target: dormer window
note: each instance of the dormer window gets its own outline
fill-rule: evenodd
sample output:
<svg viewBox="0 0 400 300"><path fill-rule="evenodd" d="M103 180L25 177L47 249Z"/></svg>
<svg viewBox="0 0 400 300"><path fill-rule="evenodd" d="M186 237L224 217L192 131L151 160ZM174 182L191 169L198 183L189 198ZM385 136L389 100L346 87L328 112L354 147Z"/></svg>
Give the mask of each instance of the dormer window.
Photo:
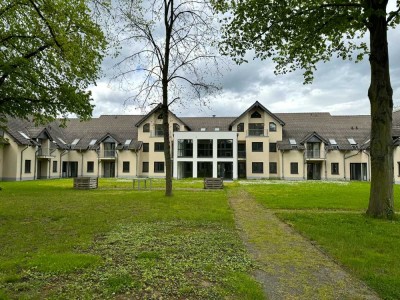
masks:
<svg viewBox="0 0 400 300"><path fill-rule="evenodd" d="M333 146L337 146L337 143L335 139L329 139L330 144Z"/></svg>
<svg viewBox="0 0 400 300"><path fill-rule="evenodd" d="M244 132L244 123L239 123L237 126L237 132Z"/></svg>
<svg viewBox="0 0 400 300"><path fill-rule="evenodd" d="M274 122L270 122L269 125L269 131L272 132L276 132L277 130L276 124Z"/></svg>
<svg viewBox="0 0 400 300"><path fill-rule="evenodd" d="M357 149L357 144L355 140L353 139L355 138L349 138L347 139L348 141L351 145L353 149Z"/></svg>
<svg viewBox="0 0 400 300"><path fill-rule="evenodd" d="M150 125L151 124L147 123L143 125L143 132L150 132Z"/></svg>
<svg viewBox="0 0 400 300"><path fill-rule="evenodd" d="M251 114L251 118L261 118L261 114L257 111L255 111L255 112Z"/></svg>
<svg viewBox="0 0 400 300"><path fill-rule="evenodd" d="M357 144L353 138L348 138L348 142L353 146L353 145L357 145Z"/></svg>

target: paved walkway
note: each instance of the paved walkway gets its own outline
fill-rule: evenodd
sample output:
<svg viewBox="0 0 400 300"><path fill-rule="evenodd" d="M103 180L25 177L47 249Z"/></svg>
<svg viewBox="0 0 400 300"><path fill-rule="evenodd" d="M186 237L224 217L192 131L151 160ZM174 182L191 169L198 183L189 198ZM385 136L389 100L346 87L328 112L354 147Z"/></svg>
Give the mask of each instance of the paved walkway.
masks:
<svg viewBox="0 0 400 300"><path fill-rule="evenodd" d="M363 283L350 275L306 239L297 233L290 227L278 219L272 212L256 202L249 194L242 190L231 190L228 195L230 204L234 212L236 223L240 231L241 236L253 257L259 264L259 269L255 275L258 280L263 286L265 293L270 300L291 299L380 299L377 295Z"/></svg>

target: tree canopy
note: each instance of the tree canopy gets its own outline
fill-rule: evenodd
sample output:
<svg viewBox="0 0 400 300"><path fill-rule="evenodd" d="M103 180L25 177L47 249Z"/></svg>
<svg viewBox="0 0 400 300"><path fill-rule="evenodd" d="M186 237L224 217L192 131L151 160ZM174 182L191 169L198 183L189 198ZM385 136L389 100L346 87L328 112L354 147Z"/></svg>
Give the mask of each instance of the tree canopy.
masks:
<svg viewBox="0 0 400 300"><path fill-rule="evenodd" d="M393 91L390 83L389 58L387 43L387 31L389 27L395 27L400 21L400 0L392 3L394 8L388 12L388 0L324 0L306 1L298 0L278 1L250 0L246 1L234 0L214 0L213 5L220 12L224 13L222 40L220 46L223 53L231 56L239 63L243 63L246 52L251 49L255 51L255 57L262 59L271 58L276 64L276 73L284 73L299 69L304 70L305 83L311 83L317 63L329 61L334 56L358 61L368 54L371 68L371 83L367 93L371 104L371 138L370 142L371 162L371 189L368 214L375 217L390 218L394 216L393 186L393 153L392 130ZM367 41L367 32L369 36L369 45Z"/></svg>
<svg viewBox="0 0 400 300"><path fill-rule="evenodd" d="M93 106L90 102L92 94L87 89L98 77L101 62L105 51L106 41L101 29L93 20L88 0L3 0L0 5L0 113L7 116L24 118L32 117L39 122L45 122L70 113L74 113L83 119L91 116Z"/></svg>

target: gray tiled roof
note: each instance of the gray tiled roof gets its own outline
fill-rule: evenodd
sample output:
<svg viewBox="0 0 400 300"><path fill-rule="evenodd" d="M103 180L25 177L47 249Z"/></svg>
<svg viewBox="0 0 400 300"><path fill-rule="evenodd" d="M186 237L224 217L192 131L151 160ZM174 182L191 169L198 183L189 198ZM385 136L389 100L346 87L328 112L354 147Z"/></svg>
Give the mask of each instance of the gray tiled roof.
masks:
<svg viewBox="0 0 400 300"><path fill-rule="evenodd" d="M370 133L370 116L366 115L360 116L333 116L328 113L277 113L276 115L283 120L284 120L286 124L283 128L283 141L277 144L280 149L291 149L292 147L289 142L290 137L291 138L295 139L298 144L309 135L314 132L326 140L335 139L339 148L345 150L351 150L352 146L347 139L352 137L360 147L369 139ZM303 145L299 145L300 149L304 148ZM328 146L333 146L329 144Z"/></svg>
<svg viewBox="0 0 400 300"><path fill-rule="evenodd" d="M68 144L71 144L75 139L79 139L79 142L73 147L76 149L87 149L91 140L96 140L95 148L101 139L108 135L112 136L119 144L125 145L125 140L132 140L127 149L137 149L141 144L138 140L138 128L134 125L144 116L140 115L103 115L98 118L94 118L88 121L81 122L79 119L70 119L67 123L65 130Z"/></svg>
<svg viewBox="0 0 400 300"><path fill-rule="evenodd" d="M118 142L117 149L139 149L142 141L138 141L138 122L143 121L144 115L104 115L97 118L82 122L78 119L69 119L65 127L60 127L60 123L56 121L49 124L36 126L31 121L8 118L7 131L18 144L25 145L34 144L36 138L45 133L62 148L70 147L76 149L98 148L98 143L104 138L110 136ZM278 113L274 114L283 124L283 140L277 144L279 149L293 149L288 139L296 139L297 149L304 149L304 143L309 138L314 136L324 141L330 149L334 147L330 142L331 138L335 140L339 149L351 150L353 146L349 143L348 138L353 138L361 150L369 146L370 126L371 121L369 115L333 116L328 113L316 113ZM237 117L181 117L180 120L186 124L192 131L199 131L203 128L207 131L215 131L215 127L222 131L229 131L230 126ZM394 112L393 117L393 137L400 137L400 112ZM88 145L92 139L97 141L93 146ZM76 145L71 145L73 141L80 139ZM126 140L131 140L130 145L125 145ZM31 138L27 140L20 132ZM60 138L67 144L60 143Z"/></svg>

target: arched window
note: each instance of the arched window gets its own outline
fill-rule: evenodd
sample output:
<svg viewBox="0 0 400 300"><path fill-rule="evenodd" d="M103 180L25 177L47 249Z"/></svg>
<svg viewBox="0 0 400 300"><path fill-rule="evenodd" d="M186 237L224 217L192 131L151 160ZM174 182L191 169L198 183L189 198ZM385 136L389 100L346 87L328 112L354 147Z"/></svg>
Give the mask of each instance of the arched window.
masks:
<svg viewBox="0 0 400 300"><path fill-rule="evenodd" d="M274 122L270 122L269 125L269 131L272 132L276 132L277 130L276 124Z"/></svg>
<svg viewBox="0 0 400 300"><path fill-rule="evenodd" d="M158 119L163 119L163 114L161 113L162 114L158 115Z"/></svg>
<svg viewBox="0 0 400 300"><path fill-rule="evenodd" d="M180 127L179 124L175 123L173 123L173 132L178 131L180 131Z"/></svg>
<svg viewBox="0 0 400 300"><path fill-rule="evenodd" d="M255 111L255 112L251 114L251 118L261 118L261 114L257 111Z"/></svg>
<svg viewBox="0 0 400 300"><path fill-rule="evenodd" d="M237 126L237 132L244 132L244 123L239 123Z"/></svg>
<svg viewBox="0 0 400 300"><path fill-rule="evenodd" d="M143 132L150 132L150 125L151 124L147 123L143 125Z"/></svg>

